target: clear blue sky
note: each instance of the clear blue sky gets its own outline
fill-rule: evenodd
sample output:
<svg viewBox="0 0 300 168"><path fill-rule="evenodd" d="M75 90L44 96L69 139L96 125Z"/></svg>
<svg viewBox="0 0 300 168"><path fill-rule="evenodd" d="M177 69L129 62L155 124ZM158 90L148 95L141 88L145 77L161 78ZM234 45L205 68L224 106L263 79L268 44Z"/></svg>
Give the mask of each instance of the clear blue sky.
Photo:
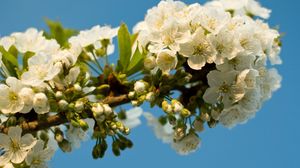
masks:
<svg viewBox="0 0 300 168"><path fill-rule="evenodd" d="M70 154L63 154L58 151L49 165L53 168L60 168L71 167L75 168L86 167L118 167L147 168L167 166L174 168L180 167L225 168L281 168L285 167L290 168L300 168L300 128L299 126L300 112L298 105L300 104L300 80L299 69L300 57L299 53L300 43L300 24L299 20L300 12L300 1L293 0L260 0L263 5L273 10L271 18L269 22L272 26L280 25L281 31L287 33L283 40L283 51L281 55L285 63L278 68L283 77L282 88L275 94L271 100L266 103L256 117L245 125L239 126L232 130L228 130L221 127L215 129L207 130L201 135L203 142L201 149L197 152L186 157L179 156L167 145L163 144L155 138L150 129L144 124L132 132L131 137L134 141L135 145L132 150L128 150L122 153L121 157L116 158L110 153L102 160L93 160L91 156L91 151L93 142L89 141L84 143L81 148ZM15 31L23 31L30 26L41 28L45 28L43 21L44 16L53 19L60 20L65 26L80 29L88 28L97 24L108 24L116 26L122 21L126 22L130 28L138 21L143 19L146 10L159 2L159 0L71 0L1 0L0 5L0 36L7 35ZM200 2L196 0L183 0L187 3ZM152 110L146 107L146 111Z"/></svg>

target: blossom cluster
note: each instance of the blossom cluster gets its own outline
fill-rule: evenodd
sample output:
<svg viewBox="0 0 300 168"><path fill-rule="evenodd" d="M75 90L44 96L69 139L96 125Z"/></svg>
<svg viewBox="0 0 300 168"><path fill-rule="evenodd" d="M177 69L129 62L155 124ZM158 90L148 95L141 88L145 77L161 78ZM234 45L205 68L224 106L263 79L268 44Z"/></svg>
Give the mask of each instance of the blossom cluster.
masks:
<svg viewBox="0 0 300 168"><path fill-rule="evenodd" d="M215 66L215 70L210 71L207 76L209 88L205 92L203 99L212 106L208 108L214 115L214 119L220 122L227 127L232 127L239 123L243 123L255 115L264 101L270 98L273 92L280 88L281 77L275 68L269 69L270 65L282 64L279 55L281 49L280 44L280 34L276 29L272 29L263 19L267 19L271 11L262 7L257 1L251 0L215 0L202 5L198 3L187 5L182 2L169 0L170 1L161 1L159 4L148 11L144 21L138 23L134 30L139 33L138 41L140 46L149 54L145 61L145 67L156 70L158 69L168 74L182 65L186 67L200 72L208 64ZM219 106L222 105L222 109L214 108ZM187 65L180 60L186 60Z"/></svg>
<svg viewBox="0 0 300 168"><path fill-rule="evenodd" d="M86 30L78 31L63 28L59 23L49 22L50 33L31 28L0 38L0 167L27 167L38 168L47 167L46 162L50 160L56 149L60 148L64 152L71 152L72 149L80 146L80 142L90 137L96 142L91 153L94 159L103 158L111 140L112 153L118 157L122 151L134 145L127 137L131 129L141 124L140 115L145 117L159 139L168 144L180 154L185 155L197 150L201 144L200 134L204 129L206 123L211 128L220 123L229 129L254 117L265 101L271 98L273 93L281 87L281 77L273 66L282 63L279 54L281 49L280 34L275 28L271 28L266 22L270 15L270 10L263 7L255 0L212 0L203 5L197 3L189 5L179 1L162 0L159 4L148 11L144 20L137 24L131 35L125 23L116 28L98 25ZM164 113L159 117L143 112L141 106L125 111L121 105L129 103L134 106L140 106L147 100L151 107L158 106ZM115 63L109 63L108 55L112 55L115 49L113 39L118 36L119 60Z"/></svg>

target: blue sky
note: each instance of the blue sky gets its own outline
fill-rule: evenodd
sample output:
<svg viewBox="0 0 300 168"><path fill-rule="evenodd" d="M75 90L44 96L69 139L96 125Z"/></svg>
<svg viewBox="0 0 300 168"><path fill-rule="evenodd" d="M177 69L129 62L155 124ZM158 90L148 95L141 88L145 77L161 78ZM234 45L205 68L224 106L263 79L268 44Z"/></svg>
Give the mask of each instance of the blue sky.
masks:
<svg viewBox="0 0 300 168"><path fill-rule="evenodd" d="M283 77L282 88L274 94L273 98L264 105L262 110L257 114L256 118L250 121L245 125L238 126L230 131L220 126L215 129L206 130L201 136L203 141L201 149L197 152L185 157L177 155L168 145L163 144L155 138L151 131L145 124L133 130L130 137L134 140L135 145L133 149L123 152L121 157L116 158L109 152L103 160L92 160L91 153L93 142L89 141L82 144L81 148L74 151L70 154L63 154L58 151L49 165L53 168L59 168L70 167L77 168L85 166L88 167L141 167L145 168L166 166L174 168L188 166L217 168L221 167L240 168L256 168L265 167L280 168L284 167L291 168L300 168L300 137L299 124L300 112L299 107L300 81L299 68L300 57L298 53L299 46L300 32L299 11L300 1L284 0L286 1L274 0L261 0L260 2L265 6L273 10L269 23L273 26L280 25L280 30L286 34L283 40L283 50L281 56L285 64L278 66L278 68ZM123 21L131 28L137 22L143 19L147 9L157 4L160 0L111 0L107 1L93 0L28 0L24 1L20 0L1 0L0 9L0 36L7 35L15 31L23 31L29 27L45 28L43 21L44 17L56 20L60 20L66 27L81 29L89 28L94 25L99 24L107 24L116 26ZM196 0L184 0L187 3L200 2ZM155 111L146 107L145 111Z"/></svg>

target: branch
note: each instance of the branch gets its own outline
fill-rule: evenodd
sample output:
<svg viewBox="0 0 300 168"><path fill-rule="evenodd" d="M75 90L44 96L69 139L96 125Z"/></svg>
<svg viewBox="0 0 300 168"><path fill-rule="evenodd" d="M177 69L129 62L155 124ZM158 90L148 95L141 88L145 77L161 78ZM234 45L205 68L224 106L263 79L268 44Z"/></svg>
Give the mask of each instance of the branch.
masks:
<svg viewBox="0 0 300 168"><path fill-rule="evenodd" d="M24 133L34 132L63 124L69 122L65 116L61 114L57 114L53 116L50 116L44 120L37 120L28 122L24 121L24 122L19 124L19 125L22 129ZM126 94L124 95L123 95L112 97L111 96L107 97L102 101L104 104L108 104L112 107L128 103L130 100ZM1 125L0 126L0 132L5 133L9 132L8 131L8 127L5 126L5 124ZM92 115L88 115L91 117L92 117Z"/></svg>

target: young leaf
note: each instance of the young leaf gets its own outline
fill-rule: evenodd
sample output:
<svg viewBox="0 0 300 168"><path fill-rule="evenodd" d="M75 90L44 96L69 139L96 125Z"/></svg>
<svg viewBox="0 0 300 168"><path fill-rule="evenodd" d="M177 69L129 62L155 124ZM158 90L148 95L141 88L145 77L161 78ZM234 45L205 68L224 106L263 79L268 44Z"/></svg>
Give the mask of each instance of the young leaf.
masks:
<svg viewBox="0 0 300 168"><path fill-rule="evenodd" d="M77 34L78 32L76 30L64 28L61 23L56 21L52 21L48 19L45 19L45 21L47 25L48 26L50 31L49 33L45 32L45 36L50 39L55 39L60 45L64 47L68 46L68 39L72 36Z"/></svg>
<svg viewBox="0 0 300 168"><path fill-rule="evenodd" d="M17 77L18 75L17 70L18 72L18 62L17 57L12 54L8 52L1 46L0 47L0 51L2 54L2 60L7 69L11 76L13 76Z"/></svg>
<svg viewBox="0 0 300 168"><path fill-rule="evenodd" d="M129 64L131 55L131 37L127 27L125 24L122 24L119 29L118 34L118 38L119 52L120 56L119 61L120 59L120 65L118 65L122 67L119 69L124 72L127 68Z"/></svg>
<svg viewBox="0 0 300 168"><path fill-rule="evenodd" d="M130 61L130 63L127 69L126 74L129 76L137 72L143 68L143 66L145 55L141 53L140 52L138 48L137 48L135 52Z"/></svg>

